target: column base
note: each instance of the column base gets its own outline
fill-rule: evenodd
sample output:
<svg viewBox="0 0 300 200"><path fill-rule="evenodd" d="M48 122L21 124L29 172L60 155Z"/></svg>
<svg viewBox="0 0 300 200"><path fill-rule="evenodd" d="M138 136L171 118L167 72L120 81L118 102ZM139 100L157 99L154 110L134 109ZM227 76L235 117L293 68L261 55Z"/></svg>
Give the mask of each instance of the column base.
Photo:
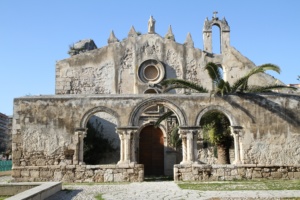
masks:
<svg viewBox="0 0 300 200"><path fill-rule="evenodd" d="M180 165L191 165L195 162L191 161L184 161L180 162Z"/></svg>
<svg viewBox="0 0 300 200"><path fill-rule="evenodd" d="M135 165L136 163L137 165L137 162L125 161L119 161L117 164L117 166L122 167L131 167Z"/></svg>
<svg viewBox="0 0 300 200"><path fill-rule="evenodd" d="M233 161L232 164L235 165L242 164L242 162L240 161Z"/></svg>

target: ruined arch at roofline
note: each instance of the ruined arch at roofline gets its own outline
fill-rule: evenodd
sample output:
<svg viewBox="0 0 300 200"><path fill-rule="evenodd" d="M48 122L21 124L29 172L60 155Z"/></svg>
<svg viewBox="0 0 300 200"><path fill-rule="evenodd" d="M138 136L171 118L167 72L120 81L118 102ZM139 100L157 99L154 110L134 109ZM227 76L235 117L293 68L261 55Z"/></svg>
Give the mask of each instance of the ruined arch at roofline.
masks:
<svg viewBox="0 0 300 200"><path fill-rule="evenodd" d="M101 106L97 106L99 107L95 107L91 109L86 112L85 113L81 119L80 123L80 127L83 128L85 128L88 121L92 115L98 112L105 112L115 117L117 121L117 126L121 125L120 124L119 118L120 118L119 114L113 110L109 108Z"/></svg>
<svg viewBox="0 0 300 200"><path fill-rule="evenodd" d="M185 112L177 105L166 99L162 98L149 98L151 99L147 99L138 104L133 110L130 115L128 123L129 126L138 126L138 124L139 118L143 111L148 107L155 104L161 104L173 111L176 116L177 116L179 123L180 126L186 126L187 124L187 118Z"/></svg>
<svg viewBox="0 0 300 200"><path fill-rule="evenodd" d="M231 114L232 113L222 107L217 105L211 105L213 106L209 106L205 108L200 111L196 118L195 125L195 126L199 126L201 119L206 112L207 114L207 112L215 110L220 112L222 113L229 119L231 127L232 126L240 126L240 124L238 120Z"/></svg>

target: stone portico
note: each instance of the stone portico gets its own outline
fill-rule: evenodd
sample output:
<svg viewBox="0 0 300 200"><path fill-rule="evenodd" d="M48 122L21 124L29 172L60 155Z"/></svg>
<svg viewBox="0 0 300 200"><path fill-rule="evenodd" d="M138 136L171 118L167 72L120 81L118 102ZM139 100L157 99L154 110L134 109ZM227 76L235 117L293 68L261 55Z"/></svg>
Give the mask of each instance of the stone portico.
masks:
<svg viewBox="0 0 300 200"><path fill-rule="evenodd" d="M195 94L188 90L175 90L168 94L161 94L161 81L170 78L178 78L190 80L212 90L213 85L204 68L207 62L215 62L222 68L224 78L231 83L256 66L248 59L230 45L230 28L225 18L221 20L215 15L211 20L206 19L203 28L204 50L195 48L191 35L187 35L186 41L182 44L177 43L170 26L165 38L155 33L155 19L150 17L148 25L148 33L139 35L132 26L126 39L119 41L112 32L109 37L107 46L98 49L92 40L83 41L73 47L71 57L56 63L56 95L49 95L20 97L14 100L13 136L13 178L17 181L102 182L143 181L146 175L163 175L174 176L175 181L229 180L249 178L281 178L298 179L300 171L300 111L300 95L280 93L230 95L222 97L212 97L208 94ZM204 146L200 122L204 114L211 111L219 111L229 119L233 140L231 165L216 165L212 151ZM100 120L104 136L109 139L116 149L110 158L104 159L98 164L94 165L84 162L84 145L87 132L87 124L92 119ZM211 42L212 26L219 26L221 35L221 54L213 54ZM277 80L267 74L258 74L248 81L252 84L271 84ZM176 126L180 127L178 132L183 143L179 148L172 145L171 130ZM157 129L152 125L166 110L174 113L169 119L162 122Z"/></svg>

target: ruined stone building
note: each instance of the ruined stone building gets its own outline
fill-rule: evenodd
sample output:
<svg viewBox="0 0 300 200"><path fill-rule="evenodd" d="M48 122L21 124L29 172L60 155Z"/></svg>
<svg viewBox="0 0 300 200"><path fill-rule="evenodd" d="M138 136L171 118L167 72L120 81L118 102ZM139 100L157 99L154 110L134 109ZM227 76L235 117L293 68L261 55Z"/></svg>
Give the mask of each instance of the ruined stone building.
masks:
<svg viewBox="0 0 300 200"><path fill-rule="evenodd" d="M155 21L153 17L149 18L147 34L139 34L132 26L126 39L119 41L111 31L107 46L98 48L92 40L83 40L71 47L69 53L72 57L56 62L56 84L55 95L22 97L14 99L13 138L13 176L16 181L39 181L92 182L143 181L145 175L171 175L176 180L225 180L247 178L300 178L300 172L300 99L300 95L275 93L254 95L228 95L224 97L210 97L210 94L191 93L182 89L166 94L161 93L161 81L171 78L177 78L192 81L211 90L213 86L212 82L204 68L208 62L213 62L222 68L224 79L232 83L250 70L256 67L254 63L230 45L230 28L225 18L220 19L215 15L210 19L205 19L203 29L203 50L194 47L192 36L188 33L184 44L177 43L171 27L164 37L155 32ZM231 165L216 165L213 154L201 144L201 131L200 122L203 115L212 110L220 111L229 119L234 143L231 149ZM85 163L84 152L84 145L89 120L93 123L99 121L102 133L110 142L115 150L95 164ZM273 84L276 80L271 76L262 72L249 80L252 85ZM220 55L212 52L212 26L217 26L220 30ZM171 131L174 126L178 126L182 145L176 147L171 138ZM153 125L162 114L169 110L174 113L169 119L162 122L157 129Z"/></svg>

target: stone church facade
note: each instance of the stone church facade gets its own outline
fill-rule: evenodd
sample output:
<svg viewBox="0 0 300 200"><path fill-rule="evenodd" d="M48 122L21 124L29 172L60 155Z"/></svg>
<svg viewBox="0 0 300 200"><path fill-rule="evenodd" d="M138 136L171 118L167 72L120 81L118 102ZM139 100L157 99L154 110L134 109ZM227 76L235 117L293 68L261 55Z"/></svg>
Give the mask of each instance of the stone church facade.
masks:
<svg viewBox="0 0 300 200"><path fill-rule="evenodd" d="M224 79L231 83L255 67L255 64L230 45L230 28L226 20L213 16L211 20L205 19L203 30L204 50L195 48L191 35L187 34L186 41L182 44L177 43L170 27L164 38L155 32L155 20L151 16L148 22L148 32L140 35L132 26L126 39L119 41L111 31L107 46L98 48L92 40L84 40L77 43L69 50L72 57L56 62L56 84L55 95L22 97L14 99L13 137L12 145L13 153L13 176L16 181L44 181L91 182L143 181L146 175L171 175L176 180L222 180L262 178L284 178L289 179L300 178L300 96L286 93L273 93L260 95L248 94L242 96L230 95L223 97L212 97L208 94L192 93L188 90L175 90L167 94L161 93L161 81L170 78L177 78L192 81L211 90L213 85L204 68L208 62L214 62L222 68ZM200 121L204 114L213 110L221 111L229 120L234 143L231 150L231 165L217 165L211 149L204 148ZM109 157L93 165L84 162L84 143L87 131L87 123L93 119L101 121L103 136L111 141L115 150ZM221 53L215 55L212 51L212 25L220 28ZM271 76L263 73L255 76L248 81L253 85L271 84L278 81ZM182 145L176 147L172 142L171 134L173 126L178 126ZM174 115L162 122L158 128L153 127L156 120L167 110L173 111Z"/></svg>

